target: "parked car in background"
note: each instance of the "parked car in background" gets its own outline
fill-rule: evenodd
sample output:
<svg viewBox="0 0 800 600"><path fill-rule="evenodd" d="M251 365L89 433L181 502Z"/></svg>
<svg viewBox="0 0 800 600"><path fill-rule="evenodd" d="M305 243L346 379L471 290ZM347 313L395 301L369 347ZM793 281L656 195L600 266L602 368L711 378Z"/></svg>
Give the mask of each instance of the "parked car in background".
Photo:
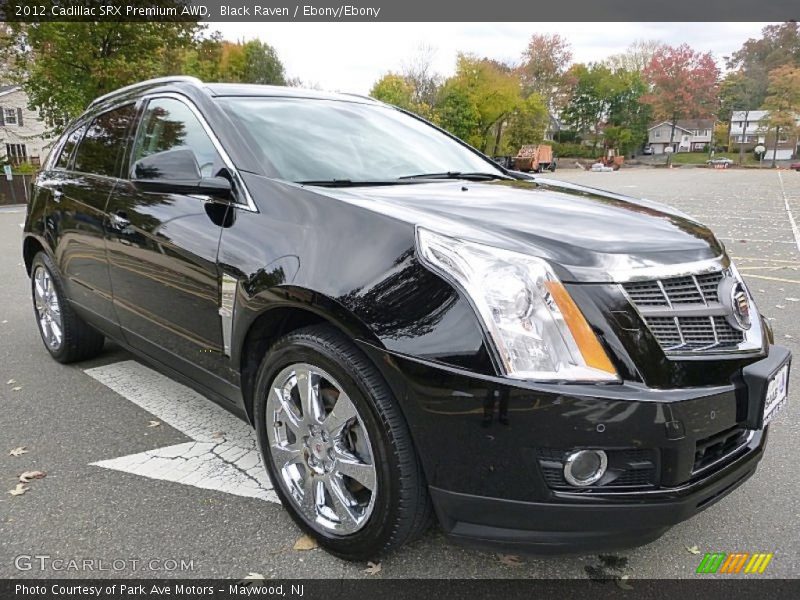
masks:
<svg viewBox="0 0 800 600"><path fill-rule="evenodd" d="M727 168L734 164L734 162L732 159L725 157L717 157L706 161L707 165L717 168Z"/></svg>
<svg viewBox="0 0 800 600"><path fill-rule="evenodd" d="M643 148L643 154L646 155L652 155L654 154L654 150L652 146L648 145Z"/></svg>
<svg viewBox="0 0 800 600"><path fill-rule="evenodd" d="M765 449L769 424L786 402L791 353L774 342L772 331L723 246L710 230L682 212L653 202L507 170L456 138L419 118L371 99L283 87L204 83L192 78L165 78L124 88L96 100L58 139L35 185L24 224L23 254L38 328L46 350L61 363L93 358L109 338L188 384L252 424L275 492L295 522L327 550L349 560L370 560L422 534L434 518L451 538L511 551L588 552L646 543L724 497L754 474ZM769 505L769 489L750 489L753 500Z"/></svg>
<svg viewBox="0 0 800 600"><path fill-rule="evenodd" d="M795 162L790 165L790 169L800 172L800 162Z"/></svg>

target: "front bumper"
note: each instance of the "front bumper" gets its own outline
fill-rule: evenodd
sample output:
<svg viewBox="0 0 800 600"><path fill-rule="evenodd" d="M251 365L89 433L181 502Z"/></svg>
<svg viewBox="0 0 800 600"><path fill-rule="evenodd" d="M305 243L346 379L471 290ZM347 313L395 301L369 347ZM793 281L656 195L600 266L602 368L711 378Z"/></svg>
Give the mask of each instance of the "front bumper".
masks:
<svg viewBox="0 0 800 600"><path fill-rule="evenodd" d="M551 502L524 502L482 497L430 488L431 496L442 527L452 540L499 550L540 553L598 552L641 545L657 539L670 527L695 515L733 491L753 474L762 456L766 437L765 433L754 437L746 453L722 470L695 482L666 491L633 493L581 502L570 501L556 495Z"/></svg>
<svg viewBox="0 0 800 600"><path fill-rule="evenodd" d="M689 518L727 495L755 472L766 442L766 430L747 430L753 404L746 377L739 373L729 385L675 390L656 390L634 383L602 385L560 385L510 384L507 379L472 374L446 366L394 354L362 344L382 370L402 406L428 481L434 506L442 528L452 539L496 548L548 553L599 551L647 543L663 534L670 526ZM582 448L651 451L657 463L652 482L645 485L566 490L544 476L540 450ZM773 346L754 372L773 372L777 364L791 360L787 350ZM732 431L744 434L712 461L702 454Z"/></svg>

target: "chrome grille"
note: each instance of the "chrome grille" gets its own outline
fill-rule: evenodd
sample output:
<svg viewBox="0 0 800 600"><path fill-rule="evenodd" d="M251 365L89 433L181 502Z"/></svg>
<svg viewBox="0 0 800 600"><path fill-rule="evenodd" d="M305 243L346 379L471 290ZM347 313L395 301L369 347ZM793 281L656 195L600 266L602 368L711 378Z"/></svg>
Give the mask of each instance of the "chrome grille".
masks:
<svg viewBox="0 0 800 600"><path fill-rule="evenodd" d="M728 270L700 274L626 283L622 285L630 300L636 307L653 335L666 353L737 348L745 339L744 332L730 324L727 318L730 310L721 303L718 293L719 284L726 277L735 276Z"/></svg>
<svg viewBox="0 0 800 600"><path fill-rule="evenodd" d="M684 350L701 349L707 347L735 347L743 341L745 333L732 327L724 316L680 317L657 317L651 316L645 318L646 323L662 348L669 350Z"/></svg>
<svg viewBox="0 0 800 600"><path fill-rule="evenodd" d="M675 304L702 304L718 302L717 288L724 275L722 271L713 273L707 273L694 276L686 276L647 281L626 283L624 287L632 301L638 306L663 306L668 307Z"/></svg>

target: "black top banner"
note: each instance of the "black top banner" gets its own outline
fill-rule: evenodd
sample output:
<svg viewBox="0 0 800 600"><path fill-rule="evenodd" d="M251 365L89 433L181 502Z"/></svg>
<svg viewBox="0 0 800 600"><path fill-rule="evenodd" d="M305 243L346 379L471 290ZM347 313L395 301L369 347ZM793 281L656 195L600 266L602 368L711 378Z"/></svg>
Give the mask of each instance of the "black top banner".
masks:
<svg viewBox="0 0 800 600"><path fill-rule="evenodd" d="M151 21L155 20L233 22L244 21L305 22L609 22L683 22L786 21L800 19L800 0L668 0L664 1L616 0L461 0L316 0L307 1L297 0L128 0L0 0L0 20L29 22L46 21Z"/></svg>

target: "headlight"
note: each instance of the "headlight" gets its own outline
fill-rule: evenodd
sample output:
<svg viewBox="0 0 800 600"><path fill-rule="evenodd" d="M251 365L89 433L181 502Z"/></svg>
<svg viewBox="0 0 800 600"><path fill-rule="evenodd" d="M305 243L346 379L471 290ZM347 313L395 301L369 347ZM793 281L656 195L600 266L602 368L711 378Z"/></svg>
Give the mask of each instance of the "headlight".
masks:
<svg viewBox="0 0 800 600"><path fill-rule="evenodd" d="M526 255L449 237L417 227L417 252L424 264L462 289L473 304L498 352L505 374L512 378L539 380L603 381L619 381L616 371L594 333L566 290L548 264L543 260Z"/></svg>

